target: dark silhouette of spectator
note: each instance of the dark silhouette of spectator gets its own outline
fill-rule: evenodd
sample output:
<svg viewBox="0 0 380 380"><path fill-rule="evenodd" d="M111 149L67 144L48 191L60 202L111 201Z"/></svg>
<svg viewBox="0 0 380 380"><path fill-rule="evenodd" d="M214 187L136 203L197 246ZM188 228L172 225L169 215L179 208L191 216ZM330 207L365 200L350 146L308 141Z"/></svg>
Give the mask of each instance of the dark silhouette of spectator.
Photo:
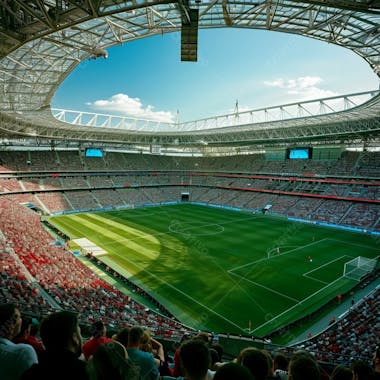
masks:
<svg viewBox="0 0 380 380"><path fill-rule="evenodd" d="M180 347L182 344L191 339L190 335L187 333L185 333L181 338L179 347L176 348L174 355L174 359L173 376L176 377L183 375L180 359Z"/></svg>
<svg viewBox="0 0 380 380"><path fill-rule="evenodd" d="M44 350L42 343L38 340L37 340L35 336L35 332L34 335L31 334L33 325L32 319L29 317L24 316L22 319L21 329L20 332L13 340L14 343L23 343L31 345L35 350L39 357ZM37 327L37 332L38 330L38 325ZM35 328L34 331L36 331Z"/></svg>
<svg viewBox="0 0 380 380"><path fill-rule="evenodd" d="M211 346L210 352L211 356L211 360L213 361L212 354L212 350L214 350L217 352L218 356L217 360L214 362L213 363L212 369L215 370L219 369L219 368L225 364L224 362L223 364L223 353L224 351L222 345L218 343L213 343Z"/></svg>
<svg viewBox="0 0 380 380"><path fill-rule="evenodd" d="M219 343L213 343L211 346L211 348L215 349L218 353L218 362L222 362L223 358L223 355L224 351L223 346Z"/></svg>
<svg viewBox="0 0 380 380"><path fill-rule="evenodd" d="M209 349L210 357L210 368L211 370L215 371L219 368L215 366L219 361L219 355L217 351L215 349L211 348Z"/></svg>
<svg viewBox="0 0 380 380"><path fill-rule="evenodd" d="M269 365L267 357L263 352L253 347L249 347L242 350L239 354L237 359L237 363L242 365L248 368L256 380L265 380L269 372Z"/></svg>
<svg viewBox="0 0 380 380"><path fill-rule="evenodd" d="M79 360L82 350L82 338L77 316L74 312L62 311L51 314L43 320L40 331L42 340L46 350L41 356L39 364L35 364L23 375L22 380L87 380L86 365L84 361Z"/></svg>
<svg viewBox="0 0 380 380"><path fill-rule="evenodd" d="M374 356L373 358L374 374L374 378L377 380L379 380L380 378L380 348L378 345L375 350Z"/></svg>
<svg viewBox="0 0 380 380"><path fill-rule="evenodd" d="M145 352L140 349L141 340L144 335L144 330L139 326L133 326L129 331L127 352L129 357L130 363L134 366L138 368L139 372L140 379L150 379L155 380L158 378L159 374L158 368L151 353Z"/></svg>
<svg viewBox="0 0 380 380"><path fill-rule="evenodd" d="M227 363L220 367L216 372L213 380L255 380L249 369L236 363Z"/></svg>
<svg viewBox="0 0 380 380"><path fill-rule="evenodd" d="M129 328L124 328L116 333L112 338L113 338L113 340L117 341L122 344L126 349L128 345L128 342Z"/></svg>
<svg viewBox="0 0 380 380"><path fill-rule="evenodd" d="M346 367L342 365L339 365L335 367L330 377L330 380L352 380L353 378L353 374L351 369Z"/></svg>
<svg viewBox="0 0 380 380"><path fill-rule="evenodd" d="M295 353L291 359L289 364L289 368L288 379L291 380L320 380L320 371L317 363L310 354L304 351L300 351Z"/></svg>
<svg viewBox="0 0 380 380"><path fill-rule="evenodd" d="M362 361L354 361L351 365L351 367L353 375L353 380L372 380L374 376L374 372L372 368L366 363Z"/></svg>
<svg viewBox="0 0 380 380"><path fill-rule="evenodd" d="M184 375L185 380L206 380L208 372L210 361L210 357L208 348L206 344L202 341L198 339L194 339L184 343L180 348L180 359L182 364Z"/></svg>
<svg viewBox="0 0 380 380"><path fill-rule="evenodd" d="M32 346L22 343L13 343L12 340L20 332L22 321L20 312L16 305L11 303L0 305L0 372L2 380L18 380L24 372L34 364L38 362L37 355Z"/></svg>
<svg viewBox="0 0 380 380"><path fill-rule="evenodd" d="M106 328L103 322L101 321L97 321L92 324L91 330L92 334L92 338L85 343L82 350L85 358L87 361L99 346L100 347L103 344L109 342L113 341L112 340L111 338L107 338L106 333Z"/></svg>
<svg viewBox="0 0 380 380"><path fill-rule="evenodd" d="M90 380L138 380L138 370L132 367L128 361L128 355L125 347L120 343L116 341L101 344L93 354L90 359L87 366L87 371Z"/></svg>
<svg viewBox="0 0 380 380"><path fill-rule="evenodd" d="M285 355L281 353L276 353L273 359L274 371L274 375L279 377L281 380L285 380L287 379L288 371L289 359Z"/></svg>

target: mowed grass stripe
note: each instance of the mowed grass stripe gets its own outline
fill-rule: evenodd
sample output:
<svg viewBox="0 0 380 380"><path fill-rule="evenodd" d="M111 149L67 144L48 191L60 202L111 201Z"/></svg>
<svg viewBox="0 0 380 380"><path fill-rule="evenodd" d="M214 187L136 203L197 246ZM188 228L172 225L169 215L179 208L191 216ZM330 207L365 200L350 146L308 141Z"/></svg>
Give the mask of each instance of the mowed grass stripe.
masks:
<svg viewBox="0 0 380 380"><path fill-rule="evenodd" d="M112 228L108 228L102 224L91 222L86 214L78 214L80 215L70 216L71 221L76 223L82 231L82 226L86 229L92 232L96 230L96 234L91 233L91 241L104 249L108 252L114 251L107 242L114 244L116 243L120 246L127 248L130 253L134 252L136 257L140 260L142 255L147 262L154 259L158 256L159 248L159 242L155 246L149 248L127 239L126 237L122 235L122 232L119 228L120 233L113 232ZM128 235L127 230L124 235Z"/></svg>
<svg viewBox="0 0 380 380"><path fill-rule="evenodd" d="M125 240L129 241L127 247L131 249L134 242L139 246L148 245L151 249L161 253L163 248L171 254L178 253L179 248L183 248L181 242L168 236L169 235L165 232L158 233L153 230L140 226L140 230L135 227L132 228L126 224L126 221L122 222L117 222L112 218L102 217L97 214L86 214L87 217L95 224L107 229L112 225L111 230L123 236L126 235ZM107 248L111 245L125 245L123 238L107 244ZM111 250L114 252L115 248Z"/></svg>
<svg viewBox="0 0 380 380"><path fill-rule="evenodd" d="M283 218L275 218L254 214L186 204L97 214L106 221L110 217L116 224L110 223L104 227L123 235L119 225L127 225L134 230L140 230L142 236L149 234L159 241L159 257L155 260L147 260L118 241L96 236L88 239L99 245L97 237L107 244L111 255L107 255L107 260L112 258L129 272L135 274L137 280L158 295L162 303L174 305L182 320L191 322L194 327L204 326L213 331L241 332L236 325L246 328L250 319L260 335L265 335L272 330L313 311L345 289L349 290L355 283L340 279L324 289L324 284L302 275L334 259L348 251L355 257L363 252L364 247L376 247L375 241L367 236L287 221ZM296 305L292 300L236 277L228 274L227 270L260 260L265 259L253 268L249 267L243 268L236 273L242 277L246 276L261 285L276 290L288 297L305 300ZM267 251L277 246L299 247L297 254L266 261ZM318 272L318 277L329 276L335 280L343 270L338 259L338 267L328 265ZM168 227L175 221L190 225L197 224L196 228L187 230L185 234L168 233ZM233 323L233 325L174 290L170 284ZM346 246L332 241L308 247L315 237L317 241L332 238L344 242ZM197 236L197 234L215 231L214 225L223 226L225 232L214 235ZM134 235L129 238L149 247L152 243ZM91 218L92 223L100 226L100 218ZM269 315L274 318L273 323L264 324ZM314 257L311 264L307 259L308 253Z"/></svg>
<svg viewBox="0 0 380 380"><path fill-rule="evenodd" d="M100 226L106 227L107 229L110 228L115 232L120 231L123 237L124 235L128 236L129 241L134 240L140 239L144 240L144 243L151 243L155 245L157 244L157 238L153 235L149 233L145 233L140 229L131 226L120 222L116 222L114 219L101 216L98 214L86 214L87 219Z"/></svg>

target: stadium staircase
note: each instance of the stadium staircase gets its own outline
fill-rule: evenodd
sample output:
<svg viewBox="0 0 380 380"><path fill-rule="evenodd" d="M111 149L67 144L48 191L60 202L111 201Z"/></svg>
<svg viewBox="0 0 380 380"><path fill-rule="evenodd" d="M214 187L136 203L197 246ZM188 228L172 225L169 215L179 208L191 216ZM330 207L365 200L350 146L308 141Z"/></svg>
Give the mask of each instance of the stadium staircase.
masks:
<svg viewBox="0 0 380 380"><path fill-rule="evenodd" d="M379 226L380 227L380 215L372 227L374 229L376 229L377 226ZM380 228L378 228L377 229L380 229Z"/></svg>
<svg viewBox="0 0 380 380"><path fill-rule="evenodd" d="M339 219L338 224L341 224L342 222L351 211L354 205L354 203L352 203L348 208L341 218Z"/></svg>
<svg viewBox="0 0 380 380"><path fill-rule="evenodd" d="M92 197L99 206L99 208L102 208L103 206L99 200L97 198L93 192L90 192L90 193Z"/></svg>
<svg viewBox="0 0 380 380"><path fill-rule="evenodd" d="M72 204L70 200L64 192L62 192L62 196L64 197L66 201L70 206L71 210L74 210L75 209Z"/></svg>
<svg viewBox="0 0 380 380"><path fill-rule="evenodd" d="M40 199L38 195L39 194L35 194L35 196L34 196L36 200L41 208L46 214L50 214L50 212L43 202Z"/></svg>

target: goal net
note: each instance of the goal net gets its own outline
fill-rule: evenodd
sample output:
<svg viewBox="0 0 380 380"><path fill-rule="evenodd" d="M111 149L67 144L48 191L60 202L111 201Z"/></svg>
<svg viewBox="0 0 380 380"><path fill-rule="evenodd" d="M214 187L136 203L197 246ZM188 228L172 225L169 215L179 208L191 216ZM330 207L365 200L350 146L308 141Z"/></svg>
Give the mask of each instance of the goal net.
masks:
<svg viewBox="0 0 380 380"><path fill-rule="evenodd" d="M344 271L343 276L357 281L360 281L362 277L369 273L374 269L376 265L377 259L371 259L361 256L349 261L344 264Z"/></svg>

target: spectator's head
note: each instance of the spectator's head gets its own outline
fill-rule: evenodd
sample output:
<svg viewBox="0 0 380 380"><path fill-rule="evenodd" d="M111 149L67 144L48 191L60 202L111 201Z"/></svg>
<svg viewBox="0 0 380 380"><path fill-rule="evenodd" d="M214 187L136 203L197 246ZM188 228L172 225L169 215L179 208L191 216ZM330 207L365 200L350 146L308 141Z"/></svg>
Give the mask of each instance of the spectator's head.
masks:
<svg viewBox="0 0 380 380"><path fill-rule="evenodd" d="M78 322L77 314L66 311L61 311L50 315L42 321L40 332L41 337L46 350L51 350L56 351L65 349L75 353L79 358L82 348L82 338L80 328Z"/></svg>
<svg viewBox="0 0 380 380"><path fill-rule="evenodd" d="M348 368L342 365L337 365L334 369L331 375L330 380L352 380L353 378L353 374L350 368Z"/></svg>
<svg viewBox="0 0 380 380"><path fill-rule="evenodd" d="M106 380L110 379L115 380L122 380L131 378L130 376L133 369L128 362L128 355L126 349L121 343L115 341L113 342L109 342L102 345L94 352L88 363L87 370L90 380Z"/></svg>
<svg viewBox="0 0 380 380"><path fill-rule="evenodd" d="M224 351L222 345L218 343L213 343L211 347L218 352L218 361L221 362L222 362L222 359Z"/></svg>
<svg viewBox="0 0 380 380"><path fill-rule="evenodd" d="M239 354L237 359L237 363L247 367L252 374L256 380L263 380L267 377L269 369L269 365L267 357L264 353L257 349L253 347L249 347L242 350Z"/></svg>
<svg viewBox="0 0 380 380"><path fill-rule="evenodd" d="M119 342L120 343L125 347L129 346L128 345L128 337L130 329L129 328L125 328L121 330L113 337L114 340Z"/></svg>
<svg viewBox="0 0 380 380"><path fill-rule="evenodd" d="M32 324L30 330L30 335L32 336L36 336L38 334L40 326L38 321L34 319L32 319Z"/></svg>
<svg viewBox="0 0 380 380"><path fill-rule="evenodd" d="M214 369L214 367L215 363L219 362L219 357L218 353L215 349L211 348L209 349L210 359L210 369Z"/></svg>
<svg viewBox="0 0 380 380"><path fill-rule="evenodd" d="M373 375L373 370L367 363L360 361L354 361L351 366L352 371L353 375L353 380L371 380Z"/></svg>
<svg viewBox="0 0 380 380"><path fill-rule="evenodd" d="M275 370L278 369L285 371L289 370L288 369L289 360L288 359L285 355L281 353L277 353L274 357L273 361L274 363L274 368Z"/></svg>
<svg viewBox="0 0 380 380"><path fill-rule="evenodd" d="M201 340L205 343L207 344L211 343L212 339L212 335L210 333L204 332L200 332L193 338L196 339Z"/></svg>
<svg viewBox="0 0 380 380"><path fill-rule="evenodd" d="M264 350L261 351L266 355L268 363L268 371L267 375L268 377L272 377L274 373L274 364L273 359L271 355L268 351Z"/></svg>
<svg viewBox="0 0 380 380"><path fill-rule="evenodd" d="M288 380L320 380L320 371L318 365L314 359L309 353L305 352L296 352L290 361L289 366Z"/></svg>
<svg viewBox="0 0 380 380"><path fill-rule="evenodd" d="M25 339L29 337L31 329L32 324L32 320L30 317L24 316L23 318L22 316L22 321L20 330L19 334L17 334L16 338L19 339Z"/></svg>
<svg viewBox="0 0 380 380"><path fill-rule="evenodd" d="M202 380L206 379L210 361L209 351L207 345L199 339L193 339L181 345L180 350L180 358L184 373L186 379L193 380Z"/></svg>
<svg viewBox="0 0 380 380"><path fill-rule="evenodd" d="M141 340L144 334L144 331L142 327L138 326L132 326L134 327L130 328L128 338L128 347L131 348L139 348Z"/></svg>
<svg viewBox="0 0 380 380"><path fill-rule="evenodd" d="M143 351L148 352L152 352L152 348L150 332L148 330L144 330L144 332L141 338L140 343L140 349Z"/></svg>
<svg viewBox="0 0 380 380"><path fill-rule="evenodd" d="M375 372L380 372L380 348L378 345L375 349L375 351L373 359L374 368Z"/></svg>
<svg viewBox="0 0 380 380"><path fill-rule="evenodd" d="M255 380L253 376L249 370L245 367L240 365L241 364L234 363L230 362L232 363L227 363L220 367L217 371L214 376L214 380L232 380L230 379L237 380Z"/></svg>
<svg viewBox="0 0 380 380"><path fill-rule="evenodd" d="M94 338L98 338L106 335L106 328L103 322L99 320L99 321L94 322L91 327L91 331L92 335Z"/></svg>
<svg viewBox="0 0 380 380"><path fill-rule="evenodd" d="M0 304L0 337L5 338L10 340L20 333L22 321L21 315L19 310L16 304L10 303Z"/></svg>

